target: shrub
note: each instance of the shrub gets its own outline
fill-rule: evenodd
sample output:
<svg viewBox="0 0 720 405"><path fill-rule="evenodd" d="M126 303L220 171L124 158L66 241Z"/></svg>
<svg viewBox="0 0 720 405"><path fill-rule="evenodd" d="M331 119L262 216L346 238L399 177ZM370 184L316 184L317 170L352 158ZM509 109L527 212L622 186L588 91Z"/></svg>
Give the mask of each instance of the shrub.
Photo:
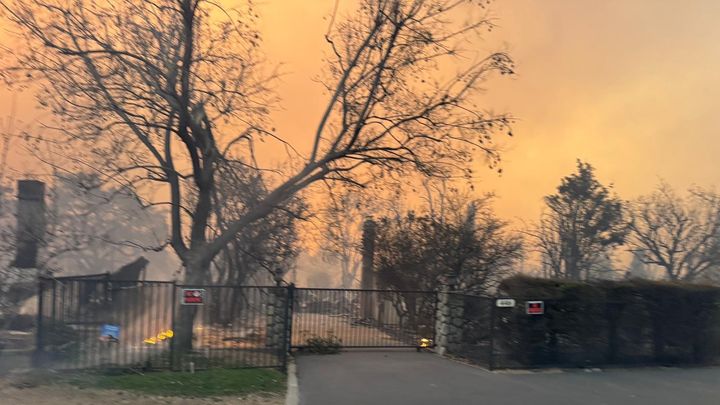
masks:
<svg viewBox="0 0 720 405"><path fill-rule="evenodd" d="M335 354L339 353L342 346L340 338L329 332L327 336L323 337L315 335L311 337L306 340L306 346L309 352L313 353L322 354Z"/></svg>
<svg viewBox="0 0 720 405"><path fill-rule="evenodd" d="M619 363L705 364L720 361L720 287L642 280L631 280L616 282L607 281L588 283L564 280L539 279L523 276L517 276L504 280L498 288L501 295L515 298L518 302L518 308L499 311L502 321L498 328L502 336L499 340L503 350L514 360L523 365L567 364L581 366L590 364ZM524 300L545 300L545 314L541 316L525 315Z"/></svg>

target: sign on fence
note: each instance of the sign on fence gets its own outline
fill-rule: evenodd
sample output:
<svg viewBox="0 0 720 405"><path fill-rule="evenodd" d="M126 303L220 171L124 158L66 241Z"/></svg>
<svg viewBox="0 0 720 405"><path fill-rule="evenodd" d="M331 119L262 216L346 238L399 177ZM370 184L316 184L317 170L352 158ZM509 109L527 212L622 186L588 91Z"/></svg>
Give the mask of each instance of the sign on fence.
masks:
<svg viewBox="0 0 720 405"><path fill-rule="evenodd" d="M120 332L120 326L116 325L108 324L104 324L101 329L100 336L100 340L107 342L115 342L115 343L119 342Z"/></svg>
<svg viewBox="0 0 720 405"><path fill-rule="evenodd" d="M526 304L526 314L531 315L540 315L544 314L544 301L527 301Z"/></svg>
<svg viewBox="0 0 720 405"><path fill-rule="evenodd" d="M504 308L508 308L515 307L516 303L517 302L513 299L509 299L505 298L506 299L497 299L496 302L496 306L499 307Z"/></svg>
<svg viewBox="0 0 720 405"><path fill-rule="evenodd" d="M203 305L204 303L205 289L197 289L184 288L182 291L182 296L181 305Z"/></svg>

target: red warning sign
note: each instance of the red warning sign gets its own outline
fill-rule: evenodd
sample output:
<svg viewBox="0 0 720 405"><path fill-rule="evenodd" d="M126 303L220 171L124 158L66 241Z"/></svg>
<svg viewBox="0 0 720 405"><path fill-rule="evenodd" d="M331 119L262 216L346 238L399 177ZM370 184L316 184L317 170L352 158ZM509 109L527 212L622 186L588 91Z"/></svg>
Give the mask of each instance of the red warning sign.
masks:
<svg viewBox="0 0 720 405"><path fill-rule="evenodd" d="M182 299L181 303L184 305L203 305L204 301L205 289L182 289Z"/></svg>
<svg viewBox="0 0 720 405"><path fill-rule="evenodd" d="M526 304L526 314L531 315L540 315L544 314L544 301L527 301Z"/></svg>

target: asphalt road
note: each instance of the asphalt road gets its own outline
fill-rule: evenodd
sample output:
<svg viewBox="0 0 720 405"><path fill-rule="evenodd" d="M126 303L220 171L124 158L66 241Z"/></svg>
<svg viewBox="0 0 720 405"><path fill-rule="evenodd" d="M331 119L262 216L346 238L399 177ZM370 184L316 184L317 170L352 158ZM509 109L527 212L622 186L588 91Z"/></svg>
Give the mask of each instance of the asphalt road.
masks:
<svg viewBox="0 0 720 405"><path fill-rule="evenodd" d="M610 370L591 372L584 371L528 373L491 372L442 358L430 353L417 353L413 351L354 351L335 355L298 355L297 362L300 405L414 405L447 404L540 405L720 405L720 368L670 369L657 368Z"/></svg>

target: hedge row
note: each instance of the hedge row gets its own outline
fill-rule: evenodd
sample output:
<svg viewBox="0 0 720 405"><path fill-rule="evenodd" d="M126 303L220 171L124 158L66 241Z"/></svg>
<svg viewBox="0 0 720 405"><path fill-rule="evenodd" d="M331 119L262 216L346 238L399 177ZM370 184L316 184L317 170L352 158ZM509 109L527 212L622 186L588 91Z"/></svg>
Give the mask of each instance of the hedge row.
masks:
<svg viewBox="0 0 720 405"><path fill-rule="evenodd" d="M606 281L589 283L518 276L503 280L498 291L500 295L515 298L519 305L512 309L498 309L499 350L511 361L523 366L562 365L586 366L593 364L710 364L720 362L720 288L712 286L642 280ZM544 300L546 314L532 316L525 313L524 305L526 300Z"/></svg>

